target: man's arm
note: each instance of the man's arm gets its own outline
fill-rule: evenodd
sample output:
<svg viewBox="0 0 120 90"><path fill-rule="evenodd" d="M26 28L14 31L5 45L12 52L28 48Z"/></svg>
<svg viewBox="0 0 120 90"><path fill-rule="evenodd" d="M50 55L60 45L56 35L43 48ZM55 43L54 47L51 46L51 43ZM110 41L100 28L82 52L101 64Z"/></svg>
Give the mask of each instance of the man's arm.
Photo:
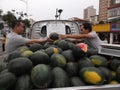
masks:
<svg viewBox="0 0 120 90"><path fill-rule="evenodd" d="M70 35L72 34L69 34L65 35L60 35L60 38L64 39L65 38L73 38L78 39L85 38L89 38L93 37L89 34L74 34Z"/></svg>
<svg viewBox="0 0 120 90"><path fill-rule="evenodd" d="M49 41L51 41L47 38L43 39L31 39L26 43L28 44L39 43L43 43Z"/></svg>
<svg viewBox="0 0 120 90"><path fill-rule="evenodd" d="M79 39L73 38L67 38L69 41L74 42L83 42L83 39Z"/></svg>

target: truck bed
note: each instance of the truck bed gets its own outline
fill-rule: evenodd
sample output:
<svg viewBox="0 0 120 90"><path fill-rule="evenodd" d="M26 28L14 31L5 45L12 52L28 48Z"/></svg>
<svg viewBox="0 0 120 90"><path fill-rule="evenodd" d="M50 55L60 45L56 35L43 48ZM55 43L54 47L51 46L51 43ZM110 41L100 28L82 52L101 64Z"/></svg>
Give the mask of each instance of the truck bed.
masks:
<svg viewBox="0 0 120 90"><path fill-rule="evenodd" d="M56 88L46 89L49 90L120 90L120 84L116 84L118 85L106 85L92 86L84 86L72 87L60 88ZM42 90L40 89L34 89L37 90Z"/></svg>
<svg viewBox="0 0 120 90"><path fill-rule="evenodd" d="M118 57L120 57L120 45L116 44L102 44L99 48L98 53L100 54L113 56Z"/></svg>

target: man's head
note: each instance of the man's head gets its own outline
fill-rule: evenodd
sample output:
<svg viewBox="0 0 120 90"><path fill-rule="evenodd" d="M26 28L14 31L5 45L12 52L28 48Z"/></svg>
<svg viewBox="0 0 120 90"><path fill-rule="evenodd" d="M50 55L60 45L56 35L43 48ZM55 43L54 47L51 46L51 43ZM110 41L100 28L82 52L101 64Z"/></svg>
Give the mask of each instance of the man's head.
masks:
<svg viewBox="0 0 120 90"><path fill-rule="evenodd" d="M82 34L86 34L92 31L92 27L90 23L83 23L81 26L81 32Z"/></svg>
<svg viewBox="0 0 120 90"><path fill-rule="evenodd" d="M24 30L22 21L20 20L15 20L12 24L12 28L14 32L18 33L16 34L21 34L23 31Z"/></svg>

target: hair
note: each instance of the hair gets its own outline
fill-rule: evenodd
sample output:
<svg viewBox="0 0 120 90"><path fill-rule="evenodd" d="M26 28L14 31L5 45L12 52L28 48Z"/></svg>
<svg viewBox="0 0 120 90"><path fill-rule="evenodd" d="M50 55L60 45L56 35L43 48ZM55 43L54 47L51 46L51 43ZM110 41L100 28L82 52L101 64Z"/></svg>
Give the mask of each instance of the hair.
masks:
<svg viewBox="0 0 120 90"><path fill-rule="evenodd" d="M22 21L20 20L17 20L13 21L12 25L12 29L16 28L15 27L15 26L19 26Z"/></svg>
<svg viewBox="0 0 120 90"><path fill-rule="evenodd" d="M90 33L92 31L92 27L90 23L83 23L84 29L88 29Z"/></svg>

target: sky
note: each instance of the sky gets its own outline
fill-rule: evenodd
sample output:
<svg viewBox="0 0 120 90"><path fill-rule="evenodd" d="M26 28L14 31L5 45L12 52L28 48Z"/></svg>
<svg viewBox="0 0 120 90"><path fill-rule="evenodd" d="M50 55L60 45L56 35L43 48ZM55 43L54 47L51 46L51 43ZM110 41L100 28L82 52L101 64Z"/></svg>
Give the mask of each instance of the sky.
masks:
<svg viewBox="0 0 120 90"><path fill-rule="evenodd" d="M63 9L63 12L61 14L61 19L68 19L73 17L77 17L83 19L83 10L88 7L92 5L94 6L94 8L98 11L96 12L98 15L99 5L99 0L0 0L0 10L1 8L3 10L3 14L7 12L7 11L16 10L18 12L22 12L20 11L26 12L27 10L26 11L26 6L28 6L28 13L29 17L27 18L31 18L37 21L41 20L54 19L55 19L56 9L56 8L61 9ZM29 2L28 3L28 5L26 5L25 1Z"/></svg>

